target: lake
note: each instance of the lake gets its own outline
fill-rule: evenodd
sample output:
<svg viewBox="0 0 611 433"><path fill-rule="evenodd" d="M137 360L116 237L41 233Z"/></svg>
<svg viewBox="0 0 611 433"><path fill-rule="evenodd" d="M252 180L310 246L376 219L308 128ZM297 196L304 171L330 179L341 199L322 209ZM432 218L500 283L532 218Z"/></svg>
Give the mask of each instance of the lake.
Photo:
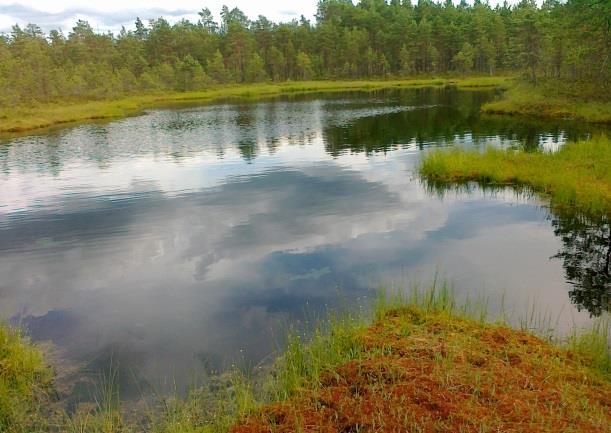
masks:
<svg viewBox="0 0 611 433"><path fill-rule="evenodd" d="M608 295L609 226L570 215L551 215L544 200L507 190L489 191L475 187L438 193L421 182L415 170L423 153L445 146L543 148L554 151L568 140L586 137L602 128L566 121L548 122L479 114L480 105L499 96L496 91L459 91L454 87L308 95L150 110L140 116L4 139L0 144L0 317L26 329L35 341L44 342L59 367L63 393L78 401L92 395L100 378L112 368L117 370L123 398L136 398L144 392L183 389L205 373L219 372L233 364L254 365L271 360L288 326L306 326L329 307L366 305L380 286L409 287L417 282L426 285L435 278L449 281L459 296L484 296L493 306L502 302L509 315L522 318L533 307L560 329L586 324L609 307L601 301Z"/></svg>

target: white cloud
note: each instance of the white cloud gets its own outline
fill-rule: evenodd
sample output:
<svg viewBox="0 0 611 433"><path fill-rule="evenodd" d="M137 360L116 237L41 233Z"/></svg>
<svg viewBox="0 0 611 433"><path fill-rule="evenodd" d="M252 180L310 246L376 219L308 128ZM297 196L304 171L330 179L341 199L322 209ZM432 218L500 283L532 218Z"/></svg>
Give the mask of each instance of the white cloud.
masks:
<svg viewBox="0 0 611 433"><path fill-rule="evenodd" d="M214 0L210 1L192 0L176 0L172 2L156 0L145 1L141 0L129 1L127 8L125 2L116 0L90 1L84 7L83 2L71 0L50 1L30 0L0 0L0 31L7 31L15 23L22 25L33 22L48 30L54 28L69 29L78 18L83 16L88 17L91 23L100 30L118 30L123 25L131 27L136 17L146 20L163 16L172 22L185 18L196 20L198 11L205 7L209 8L218 18L221 9L224 4L231 8L238 7L253 19L260 15L264 15L275 21L288 21L302 14L312 19L316 11L316 0L304 0L292 1L289 6L269 1L254 2L246 0Z"/></svg>
<svg viewBox="0 0 611 433"><path fill-rule="evenodd" d="M163 16L172 23L184 18L196 20L198 11L205 7L209 8L218 18L220 10L225 3L229 8L237 7L244 11L252 20L261 14L274 21L289 21L302 15L309 19L314 19L318 0L292 0L288 3L266 0L254 2L250 0L175 0L171 2L164 0L133 0L127 3L123 0L92 0L86 3L76 0L0 0L0 32L8 32L13 24L25 25L30 22L40 25L44 30L58 29L69 30L78 18L87 17L94 28L100 31L112 30L117 31L123 26L131 28L136 17L140 17L144 20L156 18ZM502 3L502 0L489 0L492 5ZM510 4L518 0L509 0Z"/></svg>

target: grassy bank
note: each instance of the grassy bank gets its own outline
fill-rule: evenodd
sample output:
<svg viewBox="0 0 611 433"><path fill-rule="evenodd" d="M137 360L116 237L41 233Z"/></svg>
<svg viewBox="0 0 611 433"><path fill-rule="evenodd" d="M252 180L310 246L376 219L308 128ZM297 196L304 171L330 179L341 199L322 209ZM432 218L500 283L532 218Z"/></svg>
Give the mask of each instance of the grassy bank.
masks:
<svg viewBox="0 0 611 433"><path fill-rule="evenodd" d="M611 123L611 101L607 100L586 99L575 89L566 89L559 91L553 87L553 84L542 85L535 87L524 82L511 87L503 96L501 100L484 104L481 112L493 114L521 115L542 118L564 118L573 119L596 123ZM604 93L605 89L598 89L599 93Z"/></svg>
<svg viewBox="0 0 611 433"><path fill-rule="evenodd" d="M475 150L454 149L430 153L423 158L420 167L420 172L423 177L434 184L440 184L474 181L493 186L512 185L531 188L536 191L550 196L553 205L561 209L574 209L594 216L611 215L611 140L605 136L599 136L587 141L568 144L555 153L537 152L529 153L512 150L501 150L490 148L482 152Z"/></svg>
<svg viewBox="0 0 611 433"><path fill-rule="evenodd" d="M42 412L41 405L48 403L47 394L51 390L52 373L45 363L41 352L30 345L28 341L22 337L19 332L4 325L0 325L0 432L18 433L35 431L35 426L42 422Z"/></svg>
<svg viewBox="0 0 611 433"><path fill-rule="evenodd" d="M570 431L601 432L611 426L611 388L608 349L605 332L600 329L588 337L590 342L580 346L574 339L570 349L556 347L529 333L512 329L502 324L493 324L474 319L472 314L456 308L450 296L429 294L417 302L400 298L378 308L375 323L366 327L349 327L332 334L325 342L306 347L290 348L279 371L290 378L289 385L280 386L292 390L287 399L254 409L230 429L232 433L317 431L357 432L362 431L392 432L401 431L428 432L491 432L495 431L546 432ZM340 347L331 351L330 363L319 364L327 357L326 347Z"/></svg>
<svg viewBox="0 0 611 433"><path fill-rule="evenodd" d="M176 104L193 103L203 103L235 98L249 98L268 97L294 93L372 90L390 88L409 88L453 85L464 88L498 87L507 85L509 77L472 77L452 79L444 78L374 81L326 81L241 85L216 87L197 92L155 94L129 97L116 100L86 101L63 101L59 103L24 107L13 107L9 109L3 109L0 115L0 133L16 133L69 123L117 118L135 114L147 108Z"/></svg>
<svg viewBox="0 0 611 433"><path fill-rule="evenodd" d="M559 339L553 344L524 331L512 329L502 322L487 322L485 309L473 304L457 305L450 291L445 288L434 288L424 293L413 290L409 296L381 296L371 318L347 315L321 322L319 329L306 339L295 334L289 338L287 349L272 367L253 376L236 373L222 377L208 387L196 390L186 399L166 400L144 411L135 423L124 422L115 404L102 405L92 412L60 416L40 431L89 432L109 433L150 431L155 433L341 431L405 431L472 432L495 431L546 432L564 431L603 432L611 422L611 366L608 341L609 321L602 321L590 332ZM0 367L12 358L0 345ZM23 340L18 340L22 350L30 350ZM29 395L33 381L21 391ZM37 409L26 405L33 415ZM531 322L523 322L530 329Z"/></svg>

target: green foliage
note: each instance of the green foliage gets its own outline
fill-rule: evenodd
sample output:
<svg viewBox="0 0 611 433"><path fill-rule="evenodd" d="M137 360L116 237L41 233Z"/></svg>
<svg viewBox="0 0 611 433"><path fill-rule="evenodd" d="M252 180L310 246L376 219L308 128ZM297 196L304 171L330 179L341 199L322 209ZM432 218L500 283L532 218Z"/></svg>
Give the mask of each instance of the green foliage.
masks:
<svg viewBox="0 0 611 433"><path fill-rule="evenodd" d="M244 74L244 81L251 83L264 81L266 78L266 73L264 69L264 64L263 60L259 54L255 53L248 59L245 69Z"/></svg>
<svg viewBox="0 0 611 433"><path fill-rule="evenodd" d="M611 140L605 136L598 136L588 141L566 144L558 152L552 153L540 151L531 153L490 148L482 153L476 150L455 149L431 153L425 156L420 165L420 173L435 186L450 182L477 181L487 185L511 185L532 187L535 191L550 195L553 206L560 208L575 209L592 216L610 218L611 214Z"/></svg>
<svg viewBox="0 0 611 433"><path fill-rule="evenodd" d="M611 104L606 93L595 83L581 83L577 84L565 83L557 79L539 80L537 87L527 83L520 83L511 87L505 94L503 99L485 104L481 107L484 113L501 114L515 114L535 117L558 118L572 118L597 123L611 123Z"/></svg>
<svg viewBox="0 0 611 433"><path fill-rule="evenodd" d="M298 74L299 79L304 80L308 80L312 78L313 73L312 62L309 56L305 53L300 51L297 56L296 63Z"/></svg>
<svg viewBox="0 0 611 433"><path fill-rule="evenodd" d="M47 367L39 350L29 345L28 341L22 337L20 333L3 325L0 325L0 431L11 433L24 433L33 431L40 420L39 405L46 401L46 394L49 390L52 378L51 372Z"/></svg>
<svg viewBox="0 0 611 433"><path fill-rule="evenodd" d="M604 317L597 320L592 327L592 328L584 332L579 332L575 331L569 336L567 345L573 353L577 353L584 357L592 367L604 376L611 382L611 356L609 342L611 325L609 317Z"/></svg>
<svg viewBox="0 0 611 433"><path fill-rule="evenodd" d="M273 96L288 93L345 91L368 91L379 89L453 85L460 87L493 87L506 86L509 81L508 77L475 77L459 79L426 79L371 81L304 81L295 83L253 84L243 84L239 86L214 86L198 91L188 93L163 90L167 88L176 89L177 77L170 66L163 64L156 68L154 73L143 73L138 84L146 90L146 94L141 96L122 97L113 100L72 102L38 104L34 106L17 106L0 114L0 133L6 132L13 133L67 123L85 121L93 119L107 119L121 117L136 113L146 108L167 104L191 103L195 101L206 102L229 98L255 98ZM219 73L212 77L215 81L229 76L227 70L219 67ZM83 81L78 84L83 87L88 84Z"/></svg>
<svg viewBox="0 0 611 433"><path fill-rule="evenodd" d="M208 64L208 70L210 75L215 82L220 84L228 82L230 78L227 70L225 66L225 62L223 56L219 50L217 50L214 55L212 59Z"/></svg>
<svg viewBox="0 0 611 433"><path fill-rule="evenodd" d="M202 67L191 55L186 55L184 59L177 64L176 69L176 74L177 90L185 92L186 91L201 90L206 82L207 78Z"/></svg>
<svg viewBox="0 0 611 433"><path fill-rule="evenodd" d="M462 47L460 51L454 56L453 61L460 70L464 73L470 72L474 66L475 54L474 48L467 42L465 42Z"/></svg>
<svg viewBox="0 0 611 433"><path fill-rule="evenodd" d="M400 75L405 76L410 76L413 72L413 62L412 57L409 51L405 45L403 45L400 51L399 56L400 67L399 71Z"/></svg>
<svg viewBox="0 0 611 433"><path fill-rule="evenodd" d="M504 5L493 8L486 3L419 2L415 6L408 2L361 1L357 4L341 0L327 0L319 3L316 24L305 20L276 24L263 17L251 22L240 9L223 8L219 25L208 8L202 10L196 23L185 20L172 24L160 17L146 25L138 18L132 31L123 30L118 34L98 33L85 21L79 20L68 35L52 30L47 36L35 25L15 26L11 34L0 36L0 106L5 107L72 100L85 100L115 98L153 91L189 91L202 89L210 83L229 83L321 79L363 79L461 73L492 74L496 71L524 71L535 84L542 78L553 78L568 82L593 83L608 99L611 74L611 28L608 2L597 0L546 1L540 7L532 0L524 0L514 6Z"/></svg>

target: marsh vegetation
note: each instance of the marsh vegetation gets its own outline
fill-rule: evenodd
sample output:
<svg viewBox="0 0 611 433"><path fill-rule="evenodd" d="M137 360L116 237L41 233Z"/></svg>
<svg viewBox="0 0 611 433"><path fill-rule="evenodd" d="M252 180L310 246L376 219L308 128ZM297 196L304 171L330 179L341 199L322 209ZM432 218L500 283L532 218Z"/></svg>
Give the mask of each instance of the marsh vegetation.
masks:
<svg viewBox="0 0 611 433"><path fill-rule="evenodd" d="M478 431L511 427L526 432L554 432L560 429L572 429L582 432L599 432L610 424L608 405L611 394L611 361L608 342L609 321L601 319L589 330L576 330L570 335L556 335L550 323L536 314L511 319L505 314L491 316L484 298L458 301L448 286L435 283L425 291L415 287L408 291L381 292L376 303L358 311L331 314L306 334L288 332L286 348L271 367L249 371L234 370L193 391L187 398L173 398L153 403L135 419L120 411L111 377L103 398L91 409L71 414L51 410L49 394L49 370L45 368L39 351L31 347L14 332L3 328L0 352L2 365L20 364L27 352L27 364L8 377L2 376L2 398L9 397L10 406L2 406L3 426L7 432L46 431L79 432L245 432L296 431L313 426L335 430L360 429L375 431L393 431L403 428L444 431Z"/></svg>
<svg viewBox="0 0 611 433"><path fill-rule="evenodd" d="M553 207L568 211L575 211L585 213L589 215L608 219L611 214L611 142L607 136L601 135L588 140L565 145L556 152L536 151L524 152L519 149L502 149L488 148L483 151L459 149L429 153L423 159L419 169L420 173L433 183L442 184L474 181L490 186L498 186L509 185L519 187L529 187L540 193L549 195Z"/></svg>

